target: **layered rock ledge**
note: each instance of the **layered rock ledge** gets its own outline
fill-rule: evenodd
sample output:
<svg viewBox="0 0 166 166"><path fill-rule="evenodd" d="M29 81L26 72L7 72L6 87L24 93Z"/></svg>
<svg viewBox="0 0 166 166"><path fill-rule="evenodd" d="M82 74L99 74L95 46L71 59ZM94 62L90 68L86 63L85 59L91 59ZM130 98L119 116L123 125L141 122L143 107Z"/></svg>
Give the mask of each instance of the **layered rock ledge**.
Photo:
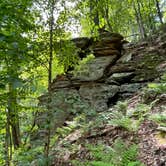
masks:
<svg viewBox="0 0 166 166"><path fill-rule="evenodd" d="M158 36L153 36L150 41L144 41L137 44L124 44L125 42L122 36L118 34L104 34L99 37L96 41L88 38L77 38L72 40L81 51L79 56L85 57L87 50L91 50L95 57L95 58L90 61L86 64L86 72L81 72L77 75L69 73L55 77L50 87L51 100L49 94L45 94L39 98L41 105L45 105L49 106L52 110L51 116L49 117L52 125L52 130L55 130L58 126L63 124L65 120L69 118L69 115L75 113L74 110L78 112L84 111L92 108L93 109L98 112L106 111L110 106L114 104L119 100L127 99L127 98L138 92L137 91L151 81L159 79L163 72L166 71L166 34L162 34L162 37ZM46 113L43 113L38 116L36 120L36 124L41 128L43 121L46 121ZM59 118L61 122L57 122L58 117ZM49 105L49 101L51 101Z"/></svg>
<svg viewBox="0 0 166 166"><path fill-rule="evenodd" d="M86 38L78 38L73 40L76 44L76 46L84 50L89 48L85 47L87 46L91 47L92 51L96 57L90 61L86 65L86 72L81 72L77 75L67 74L56 77L50 87L51 92L63 91L61 90L69 91L75 89L82 99L89 102L91 106L95 106L97 111L102 111L108 109L109 105L116 102L117 100L132 96L132 94L136 92L147 83L155 79L160 77L160 76L164 70L166 61L166 51L165 47L166 43L162 37L154 38L150 45L148 41L140 43L136 45L128 44L125 46L125 54L123 46L124 41L122 36L118 34L112 34L112 36L105 36L96 41L90 45L90 39Z"/></svg>

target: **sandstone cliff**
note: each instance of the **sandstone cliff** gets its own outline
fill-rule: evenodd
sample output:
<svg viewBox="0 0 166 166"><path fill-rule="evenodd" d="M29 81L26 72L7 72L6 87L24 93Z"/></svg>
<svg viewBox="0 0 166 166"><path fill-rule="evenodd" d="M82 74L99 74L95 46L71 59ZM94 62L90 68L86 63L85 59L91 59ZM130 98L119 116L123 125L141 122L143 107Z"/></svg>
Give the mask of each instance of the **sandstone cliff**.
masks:
<svg viewBox="0 0 166 166"><path fill-rule="evenodd" d="M163 72L166 71L166 34L158 35L154 36L145 41L133 44L131 43L123 44L126 43L122 36L118 34L110 34L104 33L96 41L88 38L77 38L72 40L80 50L80 58L88 56L85 54L91 52L96 57L85 64L86 69L76 75L69 73L56 77L52 83L50 89L50 94L45 94L39 98L40 102L40 105L44 106L50 110L48 116L48 111L39 113L36 119L36 123L39 128L37 135L35 134L32 139L44 137L47 133L45 129L42 126L46 123L48 118L51 124L51 129L52 133L55 133L56 129L64 124L66 120L70 118L77 113L81 112L90 113L92 109L96 112L100 112L105 111L119 100L123 100L133 96L141 88L150 82L159 80Z"/></svg>

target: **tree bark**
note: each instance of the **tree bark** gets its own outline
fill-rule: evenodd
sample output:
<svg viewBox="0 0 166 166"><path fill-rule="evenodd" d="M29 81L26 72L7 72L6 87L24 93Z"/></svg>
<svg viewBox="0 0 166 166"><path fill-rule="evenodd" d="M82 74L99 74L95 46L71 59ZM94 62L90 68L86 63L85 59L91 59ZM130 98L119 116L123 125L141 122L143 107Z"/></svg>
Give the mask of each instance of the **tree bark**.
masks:
<svg viewBox="0 0 166 166"><path fill-rule="evenodd" d="M49 60L48 75L48 88L49 90L52 80L52 71L53 55L53 33L54 19L54 15L53 17L54 11L54 4L55 4L54 0L51 2L50 10L50 14L49 25L49 37L50 35L49 44Z"/></svg>
<svg viewBox="0 0 166 166"><path fill-rule="evenodd" d="M156 8L161 25L162 23L163 25L162 15L159 4L159 1L157 0L155 0Z"/></svg>
<svg viewBox="0 0 166 166"><path fill-rule="evenodd" d="M98 10L94 7L96 7L98 2L96 1L98 0L92 1L94 0L90 0L90 14L93 21L94 25L99 27L100 22L99 19L99 15Z"/></svg>
<svg viewBox="0 0 166 166"><path fill-rule="evenodd" d="M12 142L11 138L10 125L9 116L9 112L6 108L6 130L5 145L5 150L6 162L6 166L10 166L10 162L12 159Z"/></svg>
<svg viewBox="0 0 166 166"><path fill-rule="evenodd" d="M150 28L152 32L155 32L156 28L155 22L155 18L154 14L152 10L152 7L150 3L150 0L149 1L148 5L149 5L150 12L148 16L149 20Z"/></svg>
<svg viewBox="0 0 166 166"><path fill-rule="evenodd" d="M110 32L113 32L113 29L110 23L109 18L109 7L107 6L105 10L105 18Z"/></svg>
<svg viewBox="0 0 166 166"><path fill-rule="evenodd" d="M54 20L54 12L55 4L56 0L51 0L50 3L50 10L49 27L49 36L50 34L49 43L49 59L48 76L48 90L49 96L48 105L49 105L49 104L51 101L51 97L50 88L52 80L52 72L53 56L53 36ZM48 109L47 118L47 123L48 121L47 128L47 133L45 141L44 150L44 154L47 159L49 155L50 141L50 135L51 137L50 128L50 107L48 106L47 109ZM48 162L47 165L49 165Z"/></svg>
<svg viewBox="0 0 166 166"><path fill-rule="evenodd" d="M12 140L14 147L14 149L16 149L20 146L21 142L20 132L19 119L18 111L17 106L16 97L17 93L15 88L14 90L14 86L13 83L9 83L9 92L8 103L9 119L12 132Z"/></svg>
<svg viewBox="0 0 166 166"><path fill-rule="evenodd" d="M103 13L103 17L105 20L110 32L113 32L113 29L110 23L109 16L109 3L107 0L107 3L106 1L104 5L102 5L103 9L102 11Z"/></svg>
<svg viewBox="0 0 166 166"><path fill-rule="evenodd" d="M140 8L140 4L139 4L138 0L137 1L137 9L135 3L136 2L133 2L133 6L135 13L136 18L138 26L139 26L139 29L141 36L142 39L146 38L145 28L144 27L142 17Z"/></svg>

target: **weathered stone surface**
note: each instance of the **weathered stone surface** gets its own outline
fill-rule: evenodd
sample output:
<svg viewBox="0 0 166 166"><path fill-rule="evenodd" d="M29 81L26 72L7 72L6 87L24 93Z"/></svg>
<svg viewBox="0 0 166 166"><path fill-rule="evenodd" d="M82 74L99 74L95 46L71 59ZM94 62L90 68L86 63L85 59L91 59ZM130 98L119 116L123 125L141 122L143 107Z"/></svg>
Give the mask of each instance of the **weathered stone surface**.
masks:
<svg viewBox="0 0 166 166"><path fill-rule="evenodd" d="M56 89L55 92L51 93L50 96L47 94L40 97L40 104L44 105L45 107L42 112L38 112L38 115L35 120L35 124L38 126L39 130L31 135L31 140L35 140L35 139L40 137L41 141L39 141L35 144L41 144L41 143L46 137L48 130L44 127L47 126L49 122L49 125L51 134L53 134L55 133L57 128L62 126L65 122L66 120L70 118L72 114L85 112L86 113L92 109L92 105L89 105L92 103L89 103L82 98L81 97L77 90L75 89L69 88L71 89Z"/></svg>
<svg viewBox="0 0 166 166"><path fill-rule="evenodd" d="M84 100L89 102L91 106L93 106L97 111L101 111L109 109L107 104L108 100L114 96L119 90L119 86L113 85L104 84L96 83L97 84L93 84L83 85L81 86L79 92L80 95Z"/></svg>
<svg viewBox="0 0 166 166"><path fill-rule="evenodd" d="M92 41L92 39L85 37L81 37L83 38L75 38L71 40L75 43L76 47L83 49L85 49L89 46Z"/></svg>
<svg viewBox="0 0 166 166"><path fill-rule="evenodd" d="M124 92L129 93L134 93L138 91L141 87L145 86L145 84L139 83L128 84L130 83L126 84L124 84L120 86L120 92L122 93L126 93Z"/></svg>
<svg viewBox="0 0 166 166"><path fill-rule="evenodd" d="M62 76L57 76L57 77L54 81L53 79L53 83L51 87L52 91L53 89L66 88L71 86L71 84L70 79L66 77L68 76L65 75L60 75Z"/></svg>
<svg viewBox="0 0 166 166"><path fill-rule="evenodd" d="M108 69L109 76L110 75L116 73L132 72L135 72L137 69L136 70L135 65L136 67L135 62L130 62L126 63L115 63L117 64Z"/></svg>
<svg viewBox="0 0 166 166"><path fill-rule="evenodd" d="M116 55L120 55L120 51L119 50L107 49L109 48L105 49L99 49L101 50L97 49L99 50L94 50L94 53L95 57L103 56Z"/></svg>
<svg viewBox="0 0 166 166"><path fill-rule="evenodd" d="M133 76L134 78L134 72L128 72L124 73L115 73L106 79L106 83L110 83L114 82L114 81L119 83L130 82L130 81L132 78Z"/></svg>
<svg viewBox="0 0 166 166"><path fill-rule="evenodd" d="M87 38L79 38L71 40L76 43L76 46L82 49L91 49L95 55L95 59L91 60L86 64L84 69L75 76L67 74L66 75L58 76L53 82L50 89L54 92L54 91L61 90L68 91L72 89L76 89L76 93L80 93L83 98L93 105L98 109L100 104L100 111L107 109L107 101L109 97L109 102L111 102L111 97L118 93L117 97L118 96L129 96L150 81L155 79L161 75L164 71L166 58L165 54L163 54L166 50L164 49L165 45L165 38L159 37L156 36L154 40L150 44L146 41L140 43L134 44L133 43L124 45L126 49L125 54L118 55L122 52L123 37L118 34L113 34L106 31L100 32L99 39L95 40ZM120 84L120 88L116 86ZM110 54L114 53L114 55Z"/></svg>
<svg viewBox="0 0 166 166"><path fill-rule="evenodd" d="M95 42L92 46L92 49L95 50L101 48L108 47L114 49L118 49L119 50L122 46L122 41L117 39L118 40L112 40L108 37L109 38L105 38Z"/></svg>
<svg viewBox="0 0 166 166"><path fill-rule="evenodd" d="M101 41L109 41L114 42L123 40L124 37L121 35L117 33L103 32L105 33L100 33L100 36L99 37Z"/></svg>
<svg viewBox="0 0 166 166"><path fill-rule="evenodd" d="M46 124L49 118L49 122L50 120L52 130L54 130L58 127L61 126L68 117L71 112L71 111L76 105L75 106L70 103L70 100L75 98L79 98L79 95L76 90L72 89L60 89L62 90L57 90L57 91L51 94L51 96L48 94L41 97L40 98L41 103L45 106L45 110L49 108L49 112L45 111L40 112L39 111L38 116L36 119L36 123L41 129L43 126L43 122L46 122ZM79 104L77 103L76 103L77 105Z"/></svg>
<svg viewBox="0 0 166 166"><path fill-rule="evenodd" d="M93 49L94 54L96 57L98 56L115 55L113 54L119 55L121 54L122 48L124 42L123 41L123 37L121 35L117 34L111 34L109 35L104 37L100 37L100 40L96 41L92 46L92 51Z"/></svg>
<svg viewBox="0 0 166 166"><path fill-rule="evenodd" d="M92 109L101 112L107 110L109 106L116 103L117 101L122 99L126 99L130 97L149 82L155 80L160 77L162 73L166 71L166 59L165 36L164 38L156 36L149 44L147 41L135 44L128 44L124 47L126 49L124 54L122 54L123 50L123 36L116 34L108 34L105 32L101 34L97 40L85 38L81 38L73 39L77 47L79 47L83 52L87 52L83 50L91 50L95 55L95 59L88 62L83 70L75 76L71 74L67 73L63 75L56 77L50 87L51 99L51 103L47 93L39 98L40 102L40 105L45 105L45 107L49 107L52 110L49 114L50 119L53 130L55 130L59 125L63 125L67 118L76 113L81 112L88 111ZM42 125L43 121L47 121L48 115L48 110L47 112L39 114L36 121L39 127L42 132L41 135L44 133L42 129ZM83 57L87 56L85 54Z"/></svg>
<svg viewBox="0 0 166 166"><path fill-rule="evenodd" d="M131 79L131 82L146 82L151 81L160 76L160 73L158 73L153 70L144 70L138 69L135 73L135 77Z"/></svg>
<svg viewBox="0 0 166 166"><path fill-rule="evenodd" d="M52 84L50 90L54 91L58 89L62 89L66 90L71 89L76 89L82 98L86 98L94 104L99 105L98 103L102 103L97 100L94 103L95 94L99 97L104 99L102 105L106 105L106 100L112 95L107 92L114 86L121 85L120 89L116 88L114 95L119 92L119 95L123 94L123 96L134 93L145 84L150 81L161 75L164 70L166 57L163 53L166 52L165 45L165 38L156 35L153 40L151 37L151 44L147 41L142 42L135 44L126 44L125 47L126 50L124 55L121 54L122 48L123 43L125 43L122 36L118 34L114 34L106 31L101 31L103 32L99 32L99 38L95 40L94 39L84 38L73 39L72 41L75 42L76 46L82 49L91 49L96 58L86 64L84 70L83 70L75 76L70 76L67 74L64 76L56 78ZM104 91L104 90L107 86L108 89ZM103 106L103 110L107 107ZM93 97L93 103L91 100ZM102 95L105 93L105 96Z"/></svg>
<svg viewBox="0 0 166 166"><path fill-rule="evenodd" d="M81 71L83 72L77 73L77 76L75 76L71 79L74 80L89 81L93 81L97 80L103 76L105 68L109 65L113 63L117 57L117 55L111 55L113 56L108 56L98 57L94 59L87 63L88 64L84 67L86 68Z"/></svg>
<svg viewBox="0 0 166 166"><path fill-rule="evenodd" d="M132 58L132 53L130 52L125 54L116 62L124 63L125 62L129 62Z"/></svg>

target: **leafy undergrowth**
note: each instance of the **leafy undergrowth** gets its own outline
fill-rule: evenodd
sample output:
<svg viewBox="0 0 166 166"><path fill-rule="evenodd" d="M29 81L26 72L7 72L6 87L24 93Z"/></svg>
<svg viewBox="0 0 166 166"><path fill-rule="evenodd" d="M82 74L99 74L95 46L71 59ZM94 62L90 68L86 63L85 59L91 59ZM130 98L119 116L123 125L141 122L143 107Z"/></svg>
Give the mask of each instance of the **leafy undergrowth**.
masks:
<svg viewBox="0 0 166 166"><path fill-rule="evenodd" d="M130 99L126 101L120 101L114 106L107 111L93 115L93 117L87 117L84 113L79 115L71 121L67 121L65 126L61 128L58 128L56 134L51 138L50 145L50 154L49 158L45 158L41 152L41 148L35 149L28 149L28 148L18 151L14 158L17 165L38 166L43 166L47 165L52 166L155 166L164 165L166 162L166 83L166 74L159 83L152 83L135 95Z"/></svg>
<svg viewBox="0 0 166 166"><path fill-rule="evenodd" d="M87 149L88 149L92 158L92 161L80 162L82 161L73 161L73 164L83 166L83 165L92 166L90 165L97 166L117 166L115 165L124 166L141 166L142 164L138 161L137 160L137 148L138 148L135 144L131 145L124 144L124 143L121 139L117 139L112 146L113 147L107 146L102 145L104 144L94 146L94 145L89 144L87 145Z"/></svg>
<svg viewBox="0 0 166 166"><path fill-rule="evenodd" d="M56 165L91 166L139 166L143 165L148 166L152 166L165 164L166 160L166 130L166 83L165 85L166 76L164 76L160 83L149 84L147 88L144 89L140 92L127 101L119 102L113 107L107 111L103 113L99 113L95 118L90 119L88 123L86 117L82 118L82 125L76 128L78 129L70 133L66 138L61 140L54 149L52 153L55 157L52 165Z"/></svg>

